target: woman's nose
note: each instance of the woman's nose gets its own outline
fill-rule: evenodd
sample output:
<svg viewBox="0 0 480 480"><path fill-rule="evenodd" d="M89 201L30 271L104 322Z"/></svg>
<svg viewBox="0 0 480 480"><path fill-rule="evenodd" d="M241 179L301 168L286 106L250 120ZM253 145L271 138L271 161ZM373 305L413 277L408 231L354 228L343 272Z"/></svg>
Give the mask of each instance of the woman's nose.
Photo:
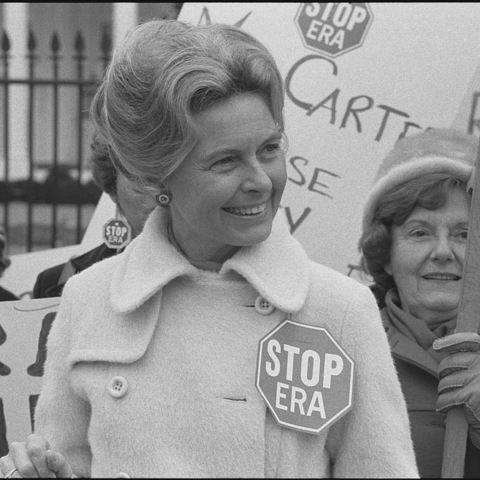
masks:
<svg viewBox="0 0 480 480"><path fill-rule="evenodd" d="M433 259L440 261L446 261L450 260L454 258L453 246L452 241L448 236L443 235L436 238L433 250L432 251L432 255Z"/></svg>
<svg viewBox="0 0 480 480"><path fill-rule="evenodd" d="M242 183L242 189L246 192L258 192L263 194L271 192L272 186L272 182L270 178L264 169L264 168L257 160L250 165L246 167L245 171L245 175L244 179Z"/></svg>

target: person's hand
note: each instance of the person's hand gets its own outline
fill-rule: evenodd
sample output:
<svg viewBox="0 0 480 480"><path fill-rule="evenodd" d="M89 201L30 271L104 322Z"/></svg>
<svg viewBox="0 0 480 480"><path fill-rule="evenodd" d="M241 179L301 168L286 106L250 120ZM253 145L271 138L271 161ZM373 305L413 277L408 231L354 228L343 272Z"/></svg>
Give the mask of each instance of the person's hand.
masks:
<svg viewBox="0 0 480 480"><path fill-rule="evenodd" d="M49 449L49 442L37 434L31 434L25 442L12 442L8 455L0 458L0 472L3 478L72 478L72 469L63 456L59 453Z"/></svg>
<svg viewBox="0 0 480 480"><path fill-rule="evenodd" d="M477 448L480 448L480 336L475 333L463 332L453 334L434 341L433 348L437 351L448 353L447 357L443 359L439 365L439 374L440 380L438 390L437 411L444 412L457 405L463 405L469 427L470 438Z"/></svg>

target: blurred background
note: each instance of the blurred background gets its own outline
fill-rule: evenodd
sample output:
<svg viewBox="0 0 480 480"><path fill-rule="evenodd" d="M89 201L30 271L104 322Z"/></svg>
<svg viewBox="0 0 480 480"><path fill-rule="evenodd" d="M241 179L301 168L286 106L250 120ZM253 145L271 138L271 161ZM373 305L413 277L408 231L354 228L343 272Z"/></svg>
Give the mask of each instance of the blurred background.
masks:
<svg viewBox="0 0 480 480"><path fill-rule="evenodd" d="M92 128L88 114L90 103L103 72L109 61L112 48L133 25L152 18L177 18L183 3L93 3L0 3L0 223L6 230L8 241L8 253L12 255L79 244L101 196L101 190L93 183L89 163Z"/></svg>

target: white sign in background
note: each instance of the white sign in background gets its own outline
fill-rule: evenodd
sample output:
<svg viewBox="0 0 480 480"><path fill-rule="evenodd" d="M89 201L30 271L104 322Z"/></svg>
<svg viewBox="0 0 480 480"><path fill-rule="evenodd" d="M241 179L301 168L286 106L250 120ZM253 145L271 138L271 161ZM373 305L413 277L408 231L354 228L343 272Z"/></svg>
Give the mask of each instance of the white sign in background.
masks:
<svg viewBox="0 0 480 480"><path fill-rule="evenodd" d="M273 52L284 78L291 78L285 109L287 134L289 139L288 168L289 179L282 203L283 210L292 226L293 234L305 247L310 257L343 273L357 275L349 266L358 264L359 257L356 246L360 233L362 207L381 159L405 130L406 122L413 123L407 134L429 127L455 127L466 132L473 120L480 121L473 102L475 93L480 90L480 3L369 3L373 18L361 46L329 60L319 58L322 54L305 47L295 21L300 3L184 3L180 19L195 23L211 21L235 24L243 20L242 27L260 39ZM53 299L0 303L0 324L8 336L0 346L0 360L11 369L11 373L0 377L0 392L6 417L8 441L20 440L30 433L29 398L40 391L41 378L29 375L27 369L35 360L38 352L40 331L45 314L57 308ZM1 285L19 295L32 289L36 277L43 269L65 261L73 254L85 252L102 243L102 227L115 213L114 203L103 195L80 245L13 256L12 264L0 281Z"/></svg>
<svg viewBox="0 0 480 480"><path fill-rule="evenodd" d="M321 59L322 54L305 46L295 19L301 3L187 3L182 6L180 19L194 23L215 22L237 24L260 39L273 53L284 77L290 79L285 111L289 142L287 187L281 205L292 227L293 234L304 246L312 259L368 283L351 268L359 263L357 244L360 235L361 215L366 196L382 158L407 128L407 135L428 127L454 127L467 132L470 123L474 92L480 91L480 3L368 3L372 18L361 45L330 60ZM102 227L114 214L114 204L103 194L81 245L13 256L12 264L0 281L1 285L19 295L32 289L37 274L45 268L67 260L73 254L83 253L102 242ZM333 4L308 4L314 9ZM312 37L321 30L320 26L310 32ZM473 115L480 120L480 111Z"/></svg>
<svg viewBox="0 0 480 480"><path fill-rule="evenodd" d="M0 362L7 366L10 372L0 376L0 396L3 406L3 418L0 418L0 444L5 435L1 428L3 421L6 426L6 438L9 445L14 441L23 441L32 432L31 411L31 404L40 393L42 378L40 374L42 370L46 343L46 335L51 325L51 315L58 310L59 298L44 299L0 302ZM43 327L44 335L40 335Z"/></svg>
<svg viewBox="0 0 480 480"><path fill-rule="evenodd" d="M362 45L329 61L318 57L323 55L305 46L295 19L301 3L185 3L179 19L196 23L212 22L234 24L244 19L241 27L255 36L268 47L277 61L283 77L292 79L287 86L291 93L285 101L286 131L289 140L288 169L289 180L281 205L291 224L294 236L303 244L312 259L346 274L351 272L351 266L359 263L357 244L360 234L362 208L380 162L407 127L407 135L431 127L454 127L467 132L474 88L479 88L477 67L480 63L480 3L368 3L373 17ZM307 56L318 56L301 63ZM315 108L324 101L324 106Z"/></svg>

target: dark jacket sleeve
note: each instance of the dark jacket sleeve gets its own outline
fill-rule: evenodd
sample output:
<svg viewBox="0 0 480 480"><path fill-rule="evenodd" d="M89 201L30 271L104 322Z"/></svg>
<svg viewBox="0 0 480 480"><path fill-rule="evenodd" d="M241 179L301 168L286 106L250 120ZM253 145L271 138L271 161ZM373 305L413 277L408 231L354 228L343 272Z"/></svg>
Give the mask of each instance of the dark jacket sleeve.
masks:
<svg viewBox="0 0 480 480"><path fill-rule="evenodd" d="M8 301L19 300L19 297L18 297L11 292L1 287L0 288L0 301Z"/></svg>
<svg viewBox="0 0 480 480"><path fill-rule="evenodd" d="M61 296L61 289L58 283L61 273L66 263L63 263L47 269L41 272L37 277L33 290L33 298L37 299L40 298L45 298Z"/></svg>
<svg viewBox="0 0 480 480"><path fill-rule="evenodd" d="M33 291L33 298L40 298L61 297L63 288L67 280L72 274L80 272L97 262L116 254L117 250L108 248L105 244L101 244L93 249L77 257L72 257L69 261L44 270L38 275ZM61 273L65 271L63 278ZM66 268L68 263L68 268Z"/></svg>

